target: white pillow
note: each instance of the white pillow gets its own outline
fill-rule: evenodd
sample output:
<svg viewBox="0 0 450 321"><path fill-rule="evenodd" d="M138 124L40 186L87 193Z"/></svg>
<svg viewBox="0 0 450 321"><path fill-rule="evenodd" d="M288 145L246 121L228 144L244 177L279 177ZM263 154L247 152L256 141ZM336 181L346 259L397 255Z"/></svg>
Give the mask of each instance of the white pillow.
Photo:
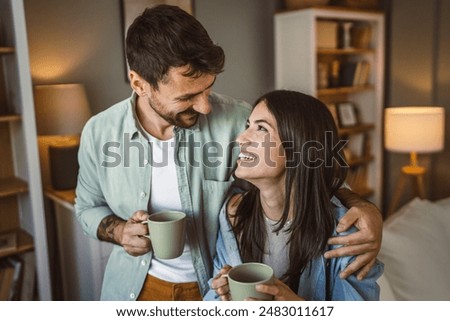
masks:
<svg viewBox="0 0 450 321"><path fill-rule="evenodd" d="M397 300L450 300L450 200L437 203L433 203L426 200L414 199L402 208L384 223L382 246L379 257L385 265L385 276Z"/></svg>

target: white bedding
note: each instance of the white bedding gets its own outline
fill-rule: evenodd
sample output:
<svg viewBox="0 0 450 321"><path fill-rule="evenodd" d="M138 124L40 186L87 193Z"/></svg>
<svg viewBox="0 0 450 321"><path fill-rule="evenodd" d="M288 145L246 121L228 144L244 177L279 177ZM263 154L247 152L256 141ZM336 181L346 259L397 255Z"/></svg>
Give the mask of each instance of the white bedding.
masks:
<svg viewBox="0 0 450 321"><path fill-rule="evenodd" d="M435 202L416 198L407 204L394 214L385 222L383 230L383 240L379 258L385 265L385 273L379 281L381 289L381 300L450 300L450 198Z"/></svg>

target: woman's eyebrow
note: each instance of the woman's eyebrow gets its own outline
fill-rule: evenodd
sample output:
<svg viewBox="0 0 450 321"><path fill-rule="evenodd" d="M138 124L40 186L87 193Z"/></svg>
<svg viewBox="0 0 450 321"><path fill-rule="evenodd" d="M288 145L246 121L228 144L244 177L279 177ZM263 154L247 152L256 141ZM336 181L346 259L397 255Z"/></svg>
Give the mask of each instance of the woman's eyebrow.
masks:
<svg viewBox="0 0 450 321"><path fill-rule="evenodd" d="M254 123L257 124L263 123L267 125L273 129L275 129L273 125L266 120L262 119L258 119L260 120L255 120Z"/></svg>

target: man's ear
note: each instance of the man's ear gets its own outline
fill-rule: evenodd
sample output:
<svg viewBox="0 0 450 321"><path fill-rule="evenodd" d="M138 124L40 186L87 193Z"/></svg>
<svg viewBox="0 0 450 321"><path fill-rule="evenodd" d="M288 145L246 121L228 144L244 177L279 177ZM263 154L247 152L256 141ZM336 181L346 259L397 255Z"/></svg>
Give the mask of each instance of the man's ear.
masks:
<svg viewBox="0 0 450 321"><path fill-rule="evenodd" d="M129 74L130 84L132 88L137 94L138 96L142 97L147 95L146 88L148 84L141 76L134 71L130 71Z"/></svg>

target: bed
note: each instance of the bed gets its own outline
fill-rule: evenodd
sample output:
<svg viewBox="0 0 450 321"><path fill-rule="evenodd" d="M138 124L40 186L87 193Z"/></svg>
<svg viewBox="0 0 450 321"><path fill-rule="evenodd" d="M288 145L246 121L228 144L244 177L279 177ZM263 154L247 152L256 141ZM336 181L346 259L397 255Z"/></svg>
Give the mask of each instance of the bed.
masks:
<svg viewBox="0 0 450 321"><path fill-rule="evenodd" d="M431 300L435 301L450 300L450 198L434 202L415 198L396 212L385 221L383 229L383 240L379 258L385 265L385 271L379 282L381 289L381 300L411 300L420 301Z"/></svg>

